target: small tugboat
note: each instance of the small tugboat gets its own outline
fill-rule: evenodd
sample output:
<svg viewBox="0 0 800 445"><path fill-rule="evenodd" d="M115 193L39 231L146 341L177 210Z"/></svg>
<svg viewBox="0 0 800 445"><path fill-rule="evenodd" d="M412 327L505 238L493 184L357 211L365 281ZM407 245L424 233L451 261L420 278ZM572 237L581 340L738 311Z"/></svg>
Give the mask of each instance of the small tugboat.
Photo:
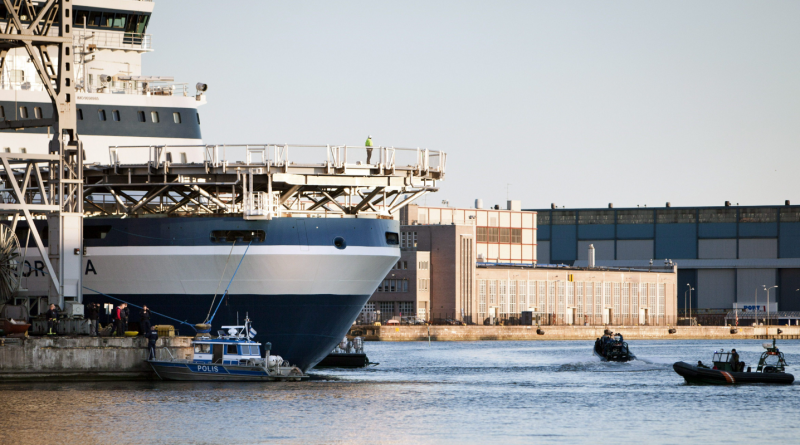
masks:
<svg viewBox="0 0 800 445"><path fill-rule="evenodd" d="M359 368L368 366L370 364L366 354L364 352L363 345L363 341L361 337L355 337L352 342L345 337L335 349L319 363L315 366L318 368Z"/></svg>
<svg viewBox="0 0 800 445"><path fill-rule="evenodd" d="M728 384L764 383L791 384L794 380L794 376L785 372L786 363L782 352L777 347L774 338L772 344L764 342L763 346L766 350L761 356L756 371L752 373L750 367L744 372L745 363L732 360L735 349L731 351L715 351L712 358L713 368L703 365L701 361L696 365L691 365L684 362L678 362L673 365L673 369L689 383Z"/></svg>
<svg viewBox="0 0 800 445"><path fill-rule="evenodd" d="M604 361L625 362L633 360L636 358L634 354L630 352L628 345L623 339L623 337L619 332L613 336L605 335L595 342L594 353L596 355Z"/></svg>
<svg viewBox="0 0 800 445"><path fill-rule="evenodd" d="M147 360L161 380L221 381L295 381L304 380L308 378L298 367L291 365L279 356L269 355L270 343L265 343L266 358L261 357L260 344L251 340L255 332L250 326L250 320L246 318L244 326L222 326L216 339L204 334L193 341L194 351L192 359Z"/></svg>

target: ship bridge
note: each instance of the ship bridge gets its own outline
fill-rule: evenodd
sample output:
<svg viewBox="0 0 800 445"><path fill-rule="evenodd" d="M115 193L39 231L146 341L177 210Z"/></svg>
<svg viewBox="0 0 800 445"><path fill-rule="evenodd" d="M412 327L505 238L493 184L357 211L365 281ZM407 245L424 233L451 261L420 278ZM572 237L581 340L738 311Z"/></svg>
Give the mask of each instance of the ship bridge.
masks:
<svg viewBox="0 0 800 445"><path fill-rule="evenodd" d="M195 216L200 215L241 215L246 219L267 219L290 216L323 217L359 217L390 218L404 206L427 193L437 191L437 181L444 179L446 162L445 152L416 148L403 148L375 146L262 144L258 145L152 146L109 147L109 164L88 165L85 169L84 208L86 216L131 215ZM203 162L187 162L187 153L203 152Z"/></svg>

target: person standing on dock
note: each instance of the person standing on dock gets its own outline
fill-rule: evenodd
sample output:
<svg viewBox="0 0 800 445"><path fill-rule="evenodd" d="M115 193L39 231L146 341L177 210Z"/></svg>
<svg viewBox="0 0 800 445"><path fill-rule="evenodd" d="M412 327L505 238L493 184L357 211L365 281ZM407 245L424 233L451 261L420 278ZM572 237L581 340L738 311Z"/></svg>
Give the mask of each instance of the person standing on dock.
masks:
<svg viewBox="0 0 800 445"><path fill-rule="evenodd" d="M124 331L122 319L123 313L123 304L120 304L113 309L112 313L112 317L114 325L114 330L113 328L112 336L124 335Z"/></svg>
<svg viewBox="0 0 800 445"><path fill-rule="evenodd" d="M55 304L51 304L48 311L46 313L46 317L48 325L48 335L56 335L56 332L54 332L54 328L56 327L58 319L58 312L56 308Z"/></svg>
<svg viewBox="0 0 800 445"><path fill-rule="evenodd" d="M367 153L366 164L370 164L371 160L373 143L372 142L371 135L368 135L368 137L365 143L366 151Z"/></svg>
<svg viewBox="0 0 800 445"><path fill-rule="evenodd" d="M94 336L98 335L98 322L100 309L98 303L90 303L87 308L87 315L90 323L90 327L91 335Z"/></svg>
<svg viewBox="0 0 800 445"><path fill-rule="evenodd" d="M150 318L150 312L148 307L145 304L140 312L140 323L141 331L145 336L149 333L151 325Z"/></svg>
<svg viewBox="0 0 800 445"><path fill-rule="evenodd" d="M154 360L156 357L155 351L156 343L158 339L158 332L156 326L151 326L150 330L146 331L145 336L148 340L148 360Z"/></svg>
<svg viewBox="0 0 800 445"><path fill-rule="evenodd" d="M124 336L124 332L128 330L128 324L130 312L127 303L123 303L122 306L122 313L121 311L123 330L123 334Z"/></svg>

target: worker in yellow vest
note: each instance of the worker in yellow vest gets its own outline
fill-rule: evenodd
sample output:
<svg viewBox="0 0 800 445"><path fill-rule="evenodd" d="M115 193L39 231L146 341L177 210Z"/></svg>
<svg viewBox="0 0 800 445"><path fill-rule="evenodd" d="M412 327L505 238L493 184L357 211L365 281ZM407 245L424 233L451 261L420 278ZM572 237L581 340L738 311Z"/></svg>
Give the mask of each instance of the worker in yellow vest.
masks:
<svg viewBox="0 0 800 445"><path fill-rule="evenodd" d="M371 135L369 135L365 143L366 150L367 154L366 164L370 164L372 152L372 146L373 146L372 142Z"/></svg>

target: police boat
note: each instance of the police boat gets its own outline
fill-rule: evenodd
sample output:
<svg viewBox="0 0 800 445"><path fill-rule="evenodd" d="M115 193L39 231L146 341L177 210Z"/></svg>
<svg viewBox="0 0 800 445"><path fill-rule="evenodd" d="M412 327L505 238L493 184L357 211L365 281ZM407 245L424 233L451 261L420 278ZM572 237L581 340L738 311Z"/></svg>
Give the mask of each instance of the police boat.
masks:
<svg viewBox="0 0 800 445"><path fill-rule="evenodd" d="M635 355L630 351L627 343L623 341L623 337L619 332L613 336L605 335L595 342L594 350L594 354L604 361L625 362L636 359Z"/></svg>
<svg viewBox="0 0 800 445"><path fill-rule="evenodd" d="M775 338L772 343L762 343L766 351L762 353L755 373L750 366L744 372L745 362L733 363L732 358L732 352L723 350L715 351L712 358L713 367L706 366L699 362L697 366L682 362L676 362L673 366L674 371L683 377L687 383L726 384L768 383L777 384L791 384L794 380L794 375L785 372L786 363L782 352L777 348Z"/></svg>
<svg viewBox="0 0 800 445"><path fill-rule="evenodd" d="M250 327L250 320L246 318L244 326L222 326L216 339L203 334L193 341L193 357L189 359L172 358L163 360L147 360L158 377L163 380L198 381L299 381L309 378L301 369L290 364L279 356L269 354L271 343L264 343L265 358L261 356L261 343L251 341L256 332Z"/></svg>

